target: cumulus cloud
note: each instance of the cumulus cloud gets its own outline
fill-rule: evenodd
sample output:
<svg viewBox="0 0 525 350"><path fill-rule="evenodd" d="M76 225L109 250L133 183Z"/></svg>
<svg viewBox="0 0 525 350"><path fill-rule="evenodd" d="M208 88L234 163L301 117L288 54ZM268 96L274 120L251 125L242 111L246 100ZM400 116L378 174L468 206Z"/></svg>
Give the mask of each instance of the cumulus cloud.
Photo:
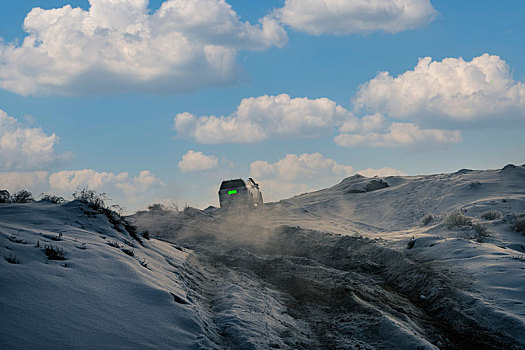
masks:
<svg viewBox="0 0 525 350"><path fill-rule="evenodd" d="M353 173L353 169L351 166L339 164L335 160L325 157L319 153L307 153L299 155L293 154L288 154L283 158L274 163L259 160L250 164L250 175L260 183L266 200L275 200L295 195L300 193L330 185Z"/></svg>
<svg viewBox="0 0 525 350"><path fill-rule="evenodd" d="M339 129L340 132L368 132L376 130L381 129L385 126L385 119L382 114L376 113L371 115L367 115L361 118L353 118L349 119L343 123Z"/></svg>
<svg viewBox="0 0 525 350"><path fill-rule="evenodd" d="M382 31L393 33L421 27L432 21L436 13L429 0L350 0L346 1L336 0L286 0L284 7L275 12L282 22L290 26L296 30L315 35L328 34L340 34L363 33L375 31Z"/></svg>
<svg viewBox="0 0 525 350"><path fill-rule="evenodd" d="M19 190L24 189L31 191L42 191L46 187L47 183L47 179L48 173L45 171L37 171L33 172L0 172L0 189L6 189L12 193Z"/></svg>
<svg viewBox="0 0 525 350"><path fill-rule="evenodd" d="M301 179L324 178L347 176L353 172L353 167L339 164L334 159L326 158L321 154L317 153L310 154L306 153L299 156L295 154L289 154L275 163L269 163L265 161L256 161L251 164L250 169L252 175L258 178L275 178L277 177L286 181L292 181Z"/></svg>
<svg viewBox="0 0 525 350"><path fill-rule="evenodd" d="M461 136L459 130L421 129L414 123L390 123L380 112L358 118L351 112L327 98L312 99L304 98L291 98L287 93L276 96L264 96L248 98L242 100L235 113L227 116L205 116L197 117L190 113L180 113L175 117L174 126L179 136L192 137L199 143L239 143L258 142L271 138L311 138L331 135L337 127L341 134L335 137L335 141L338 145L347 147L360 146L386 147L401 146L427 146L434 147L461 142Z"/></svg>
<svg viewBox="0 0 525 350"><path fill-rule="evenodd" d="M198 143L241 143L256 142L275 137L309 138L330 134L336 126L355 118L352 113L329 99L325 98L314 99L302 98L291 98L287 93L275 96L262 96L243 99L234 113L227 116L205 116L197 117L190 113L180 113L175 117L174 126L180 136L193 137Z"/></svg>
<svg viewBox="0 0 525 350"><path fill-rule="evenodd" d="M91 189L98 190L104 186L110 184L114 184L124 182L129 176L127 172L116 174L109 172L100 172L90 169L85 169L81 170L65 171L56 172L50 175L49 182L51 188L61 190L74 190L80 187L86 186Z"/></svg>
<svg viewBox="0 0 525 350"><path fill-rule="evenodd" d="M49 179L49 183L52 189L62 191L73 191L78 188L85 187L96 190L100 190L115 187L119 189L126 195L134 195L141 194L150 189L165 185L153 174L147 170L141 171L137 177L130 179L128 172L122 172L117 174L110 172L100 172L90 169L82 169L84 170L62 171L56 172L50 175Z"/></svg>
<svg viewBox="0 0 525 350"><path fill-rule="evenodd" d="M164 183L148 170L144 170L139 173L139 176L135 177L129 182L117 183L116 187L121 189L126 195L132 195L134 196L143 194L147 191L155 187L164 186Z"/></svg>
<svg viewBox="0 0 525 350"><path fill-rule="evenodd" d="M28 128L19 123L16 119L9 116L2 110L0 110L0 170L39 170L65 162L72 158L72 154L68 152L60 154L56 152L55 147L60 139L54 133L50 135L46 134L41 128Z"/></svg>
<svg viewBox="0 0 525 350"><path fill-rule="evenodd" d="M366 146L377 147L383 147L414 146L430 148L439 147L462 142L460 130L421 129L413 123L404 123L394 122L388 128L386 132L375 132L359 134L342 133L334 138L336 144L346 147Z"/></svg>
<svg viewBox="0 0 525 350"><path fill-rule="evenodd" d="M182 160L178 162L179 169L183 172L199 171L212 169L218 167L218 159L214 156L210 156L206 155L201 152L196 152L190 149L187 153L182 156Z"/></svg>
<svg viewBox="0 0 525 350"><path fill-rule="evenodd" d="M230 84L238 78L239 69L235 63L238 50L263 50L273 46L283 46L287 40L287 34L274 16L263 17L256 25L241 21L235 11L223 0L167 0L153 13L149 13L148 0L89 0L90 6L88 11L68 5L50 10L34 8L26 16L23 28L28 34L20 45L15 43L0 44L0 87L24 95L42 93L80 94L131 91L143 91L161 93L174 93L191 91L208 86Z"/></svg>
<svg viewBox="0 0 525 350"><path fill-rule="evenodd" d="M484 54L469 61L458 58L447 58L440 61L434 61L429 57L421 58L415 68L396 77L391 76L388 72L381 72L373 79L361 86L354 99L355 109L363 109L387 114L392 117L415 120L432 117L436 119L445 118L451 120L470 121L489 117L500 119L505 114L525 116L525 83L514 81L507 63L498 56Z"/></svg>

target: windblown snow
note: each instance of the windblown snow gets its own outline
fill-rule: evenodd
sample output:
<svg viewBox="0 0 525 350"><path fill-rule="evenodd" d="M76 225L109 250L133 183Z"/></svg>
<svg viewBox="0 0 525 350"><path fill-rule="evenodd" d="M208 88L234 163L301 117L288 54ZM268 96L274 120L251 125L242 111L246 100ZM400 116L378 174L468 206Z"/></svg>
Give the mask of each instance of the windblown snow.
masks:
<svg viewBox="0 0 525 350"><path fill-rule="evenodd" d="M188 208L181 212L158 209L141 212L127 218L136 228L115 217L78 201L61 204L38 202L26 204L0 204L0 349L39 349L64 348L87 349L400 349L525 348L525 235L519 223L525 221L525 166L508 166L498 170L463 170L449 174L371 178L355 175L330 188L298 196L251 211ZM147 231L152 238L145 238L140 234Z"/></svg>

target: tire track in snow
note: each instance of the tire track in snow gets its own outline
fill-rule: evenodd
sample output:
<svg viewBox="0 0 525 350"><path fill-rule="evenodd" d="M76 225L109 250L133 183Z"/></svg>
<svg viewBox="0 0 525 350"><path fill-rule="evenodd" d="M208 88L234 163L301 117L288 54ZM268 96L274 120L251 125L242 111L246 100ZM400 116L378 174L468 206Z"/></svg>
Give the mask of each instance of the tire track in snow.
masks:
<svg viewBox="0 0 525 350"><path fill-rule="evenodd" d="M206 292L201 295L208 305L211 322L219 335L218 348L248 349L285 348L296 349L300 348L311 349L436 348L452 349L473 348L513 348L512 340L495 332L469 311L479 302L465 290L467 283L447 275L438 268L413 260L403 253L383 246L381 241L362 238L336 235L286 226L270 229L244 222L238 218L227 224L223 217L205 217L194 216L175 230L165 229L162 238L191 247L196 253L196 265L208 270L203 278L207 283L196 283L192 288Z"/></svg>

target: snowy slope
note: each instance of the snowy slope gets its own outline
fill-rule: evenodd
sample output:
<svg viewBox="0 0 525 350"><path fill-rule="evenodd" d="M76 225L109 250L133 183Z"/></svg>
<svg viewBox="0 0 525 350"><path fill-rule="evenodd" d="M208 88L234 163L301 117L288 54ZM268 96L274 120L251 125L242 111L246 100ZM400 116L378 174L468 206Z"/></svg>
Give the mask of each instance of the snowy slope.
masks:
<svg viewBox="0 0 525 350"><path fill-rule="evenodd" d="M199 306L191 302L183 278L184 266L189 253L176 249L173 245L155 240L144 241L144 248L127 234L116 231L104 215L96 214L77 201L63 205L44 203L20 204L0 204L0 248L2 256L0 263L0 324L0 349L103 348L187 348L204 342L202 324L199 314ZM59 247L67 251L67 260L47 260L44 251L45 246ZM17 264L7 263L6 258L16 258ZM123 253L123 248L133 252L133 256Z"/></svg>
<svg viewBox="0 0 525 350"><path fill-rule="evenodd" d="M462 268L473 283L472 289L483 295L483 301L516 318L518 322L525 322L525 236L509 229L514 216L525 212L525 166L509 166L502 169L481 171L462 170L455 173L412 177L388 177L383 179L390 186L370 192L354 193L363 189L372 179L355 176L344 180L334 187L279 202L269 209L268 217L280 224L297 225L307 228L344 234L356 234L373 238L381 237L400 249L406 248L409 241L413 241L413 250L409 252L424 261L432 261ZM443 222L445 215L459 209L469 220L485 228L487 237L480 237L472 226L450 227ZM484 220L479 215L490 210L501 212L501 217L495 220ZM430 214L433 218L427 226L421 225L421 219Z"/></svg>
<svg viewBox="0 0 525 350"><path fill-rule="evenodd" d="M243 274L209 266L202 266L192 251L179 246L154 239L137 241L119 226L111 223L106 216L75 200L63 205L42 202L27 204L0 204L0 249L2 256L0 263L0 349L219 349L230 348L243 349L290 348L307 336L309 330L307 326L287 314L279 293ZM44 249L49 246L66 251L66 260L54 260L47 257Z"/></svg>
<svg viewBox="0 0 525 350"><path fill-rule="evenodd" d="M153 210L128 217L141 231L147 230L154 239L134 239L119 223L77 201L60 205L50 203L0 204L0 348L27 349L67 348L280 349L375 348L402 349L524 348L525 344L525 235L509 229L517 214L525 213L525 167L508 166L499 170L476 171L464 170L452 174L374 179L354 175L331 188L272 203L257 211L229 211L187 209L182 212ZM65 249L67 260L53 260L46 257L45 246ZM456 211L468 224L451 226L449 214ZM497 218L483 219L480 215L490 209L500 213ZM388 182L388 187L372 189L371 182Z"/></svg>
<svg viewBox="0 0 525 350"><path fill-rule="evenodd" d="M423 176L396 176L383 178L389 187L369 192L355 193L362 190L372 180L358 175L346 179L331 188L294 197L271 205L271 216L285 223L292 223L295 218L303 225L310 222L313 228L317 222L323 225L320 229L344 234L351 232L362 234L397 231L401 229L415 227L426 214L440 215L461 208L470 216L478 216L483 211L490 209L499 210L506 214L525 211L525 166L509 166L500 170L488 170L484 171L462 170L455 173Z"/></svg>
<svg viewBox="0 0 525 350"><path fill-rule="evenodd" d="M388 290L375 290L386 299L406 298L410 304L402 307L425 316L410 317L408 321L384 310L388 305L376 299L365 308L380 310L383 315L360 327L355 319L351 327L357 327L360 334L365 334L371 323L376 325L375 334L359 338L339 324L324 325L332 330L335 347L340 346L348 339L353 347L362 340L372 346L401 347L414 346L392 340L395 334L405 340L411 338L423 348L426 340L439 347L438 342L448 348L463 347L487 336L486 342L480 341L479 346L515 346L519 348L525 345L525 236L509 229L516 214L525 212L525 166L508 166L502 169L482 171L463 170L450 174L372 179L359 176L350 177L331 188L268 204L261 210L253 212L234 212L226 215L222 212L190 210L183 213L139 213L134 219L140 227L147 228L163 239L187 245L203 255L212 256L221 263L253 273L286 294L291 293L287 284L297 284L296 278L278 280L259 271L268 259L283 259L268 267L276 276L287 276L291 270L302 271L305 285L320 283L337 285L346 279L345 274L357 268L359 276L388 286ZM341 261L350 257L333 253L339 244L366 247L368 253L350 267ZM305 242L294 242L295 236L280 239L282 225L300 228L298 234L309 228L314 233L303 236ZM454 334L445 333L433 339L428 332L438 332L425 324L425 317L438 318L442 328L456 328ZM449 226L446 216L458 210L471 224L463 226ZM317 274L333 270L333 264L345 266L342 275L337 274L321 283ZM484 220L479 215L488 210L500 211L502 216L494 220ZM349 236L349 240L338 243L320 232L334 233ZM388 187L366 191L366 186L375 180L388 183ZM311 276L300 264L320 265L321 271ZM310 252L320 250L326 243L330 248L322 257ZM378 270L371 275L360 270L376 265ZM279 269L274 266L282 266L292 256L291 267ZM382 327L387 320L394 320L394 328ZM304 250L297 252L288 245L306 246ZM431 218L425 226L421 222L429 213ZM355 289L352 295L369 294ZM322 295L339 292L330 290L318 293ZM311 313L318 313L319 305L314 305ZM315 334L318 323L309 324ZM498 344L497 340L506 339L507 345ZM345 254L354 255L349 246ZM451 309L448 314L436 311ZM300 319L309 319L304 313ZM461 345L461 337L466 343Z"/></svg>

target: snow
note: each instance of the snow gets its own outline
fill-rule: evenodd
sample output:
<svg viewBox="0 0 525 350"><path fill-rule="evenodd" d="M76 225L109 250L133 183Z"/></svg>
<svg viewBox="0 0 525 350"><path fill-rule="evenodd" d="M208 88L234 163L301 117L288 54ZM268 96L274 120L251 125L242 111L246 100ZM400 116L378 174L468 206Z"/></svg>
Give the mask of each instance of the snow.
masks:
<svg viewBox="0 0 525 350"><path fill-rule="evenodd" d="M170 293L186 298L184 286L177 274L183 271L188 252L183 252L164 242L153 240L145 242L146 247L142 247L130 237L115 231L104 217L87 218L81 210L83 206L77 203L62 206L48 203L3 205L0 210L0 237L2 256L15 255L20 264L10 264L2 258L1 264L0 305L2 317L0 332L0 348L9 349L86 348L188 348L197 343L202 332L202 322L198 319L195 305L176 303ZM47 260L42 249L45 245L61 247L68 253L68 260ZM133 250L134 256L128 256L119 249L108 245L112 242ZM55 241L46 237L57 236L62 233L61 241ZM10 242L9 237L16 237L21 243ZM139 263L143 258L147 262L147 269ZM165 263L169 257L171 264Z"/></svg>
<svg viewBox="0 0 525 350"><path fill-rule="evenodd" d="M141 230L148 230L153 238L139 242L99 213L76 201L60 205L42 202L27 204L0 204L0 250L4 258L0 263L0 348L132 348L223 349L422 348L525 347L525 235L510 229L515 216L525 212L525 166L509 166L496 170L462 170L455 173L420 176L399 176L373 179L355 175L330 188L267 204L254 212L187 209L182 212L156 211L140 212L129 218ZM65 248L67 260L47 260L43 250L46 245ZM455 211L471 223L463 226L449 225L447 217ZM390 186L377 189L367 186L373 180L383 180ZM491 221L481 217L488 209L502 213ZM18 265L6 261L16 257ZM425 225L421 220L431 214Z"/></svg>
<svg viewBox="0 0 525 350"><path fill-rule="evenodd" d="M465 170L450 174L409 177L388 177L384 179L390 186L373 192L355 193L351 190L362 190L370 179L357 176L346 179L332 188L299 196L275 204L267 217L279 224L296 225L306 228L343 234L358 234L365 237L375 238L380 237L389 245L401 250L406 249L408 241L414 240L414 248L407 253L420 261L429 262L463 272L470 284L469 288L479 301L478 310L471 311L473 315L495 329L504 332L513 329L509 334L519 344L525 344L525 236L509 228L514 215L525 212L525 166L508 166L500 170L475 171ZM445 215L458 209L476 223L486 226L489 236L478 242L476 232L470 227L459 227L449 228L441 222ZM480 214L488 210L496 210L502 213L501 219L487 221L480 218ZM422 227L420 220L429 213L435 217L428 226ZM487 309L502 317L487 316ZM285 211L287 215L278 215L280 210Z"/></svg>

